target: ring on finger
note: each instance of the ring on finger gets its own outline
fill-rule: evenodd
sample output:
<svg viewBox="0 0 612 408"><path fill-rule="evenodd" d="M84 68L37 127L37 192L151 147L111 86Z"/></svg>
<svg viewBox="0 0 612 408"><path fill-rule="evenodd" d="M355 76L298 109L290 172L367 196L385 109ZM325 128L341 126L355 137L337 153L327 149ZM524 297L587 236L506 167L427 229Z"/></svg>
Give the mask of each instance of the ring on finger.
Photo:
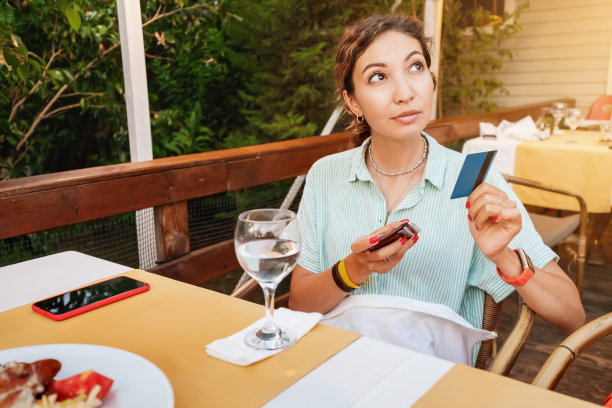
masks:
<svg viewBox="0 0 612 408"><path fill-rule="evenodd" d="M501 205L502 204L502 200L503 200L501 195L498 195L499 199L499 201L498 205Z"/></svg>
<svg viewBox="0 0 612 408"><path fill-rule="evenodd" d="M384 260L386 264L392 263L391 262L391 261L390 257L386 257Z"/></svg>

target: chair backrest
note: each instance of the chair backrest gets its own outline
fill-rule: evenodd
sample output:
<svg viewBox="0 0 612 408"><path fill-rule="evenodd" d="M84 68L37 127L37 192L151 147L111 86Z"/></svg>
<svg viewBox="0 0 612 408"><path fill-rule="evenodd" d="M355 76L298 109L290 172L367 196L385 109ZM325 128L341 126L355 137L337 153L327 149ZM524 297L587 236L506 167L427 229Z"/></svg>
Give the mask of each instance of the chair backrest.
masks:
<svg viewBox="0 0 612 408"><path fill-rule="evenodd" d="M591 106L588 114L586 119L599 120L607 120L611 119L612 115L612 95L604 95L597 99Z"/></svg>
<svg viewBox="0 0 612 408"><path fill-rule="evenodd" d="M551 390L555 388L559 382L572 361L576 359L582 351L597 341L612 333L612 311L590 322L574 332L563 341L548 358L536 376L532 383L533 385Z"/></svg>
<svg viewBox="0 0 612 408"><path fill-rule="evenodd" d="M482 342L480 351L477 357L475 367L487 370L500 375L508 375L520 352L526 342L535 321L535 314L519 295L519 306L517 320L512 330L500 349L496 351L496 339L486 341ZM495 302L489 294L485 294L485 304L483 312L483 329L488 330L497 331L498 318L501 304ZM491 356L495 356L488 368L486 368L486 363Z"/></svg>
<svg viewBox="0 0 612 408"><path fill-rule="evenodd" d="M504 174L504 177L508 183L511 183L554 193L568 196L576 199L580 209L578 215L572 216L578 219L577 231L575 233L577 248L575 252L575 261L577 265L576 278L576 285L582 297L582 294L587 246L587 235L588 213L586 203L582 196L576 193L544 185L538 182ZM574 234L575 228L567 228L568 224L573 225L573 221L569 217L565 217L565 221L554 220L556 222L546 221L546 218L553 218L555 217L538 215L532 218L536 230L543 238L548 235L555 236L559 234L566 235L565 240L567 241L569 236ZM555 238L553 243L544 241L549 246L556 245L560 240ZM545 229L552 229L552 231L545 231Z"/></svg>

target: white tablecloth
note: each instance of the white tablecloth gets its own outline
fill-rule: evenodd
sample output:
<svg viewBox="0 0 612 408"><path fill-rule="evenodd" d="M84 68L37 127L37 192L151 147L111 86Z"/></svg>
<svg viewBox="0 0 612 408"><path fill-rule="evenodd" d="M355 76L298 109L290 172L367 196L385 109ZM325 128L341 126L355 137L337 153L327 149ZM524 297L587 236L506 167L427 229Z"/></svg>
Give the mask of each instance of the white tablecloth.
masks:
<svg viewBox="0 0 612 408"><path fill-rule="evenodd" d="M516 152L516 147L520 142L516 140L507 138L503 139L485 139L478 137L466 141L463 146L462 151L465 154L469 154L494 150L498 151L492 164L500 172L509 175L514 175L515 158Z"/></svg>

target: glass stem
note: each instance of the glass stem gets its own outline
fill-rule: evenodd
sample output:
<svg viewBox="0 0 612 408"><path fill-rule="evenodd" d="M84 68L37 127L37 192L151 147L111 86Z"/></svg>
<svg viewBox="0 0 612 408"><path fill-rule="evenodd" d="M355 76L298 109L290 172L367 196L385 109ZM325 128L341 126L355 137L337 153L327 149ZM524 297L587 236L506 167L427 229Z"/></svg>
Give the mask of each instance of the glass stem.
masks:
<svg viewBox="0 0 612 408"><path fill-rule="evenodd" d="M265 304L266 314L266 321L262 330L269 333L275 333L279 331L279 328L276 324L274 320L274 305L276 285L261 285L264 293Z"/></svg>

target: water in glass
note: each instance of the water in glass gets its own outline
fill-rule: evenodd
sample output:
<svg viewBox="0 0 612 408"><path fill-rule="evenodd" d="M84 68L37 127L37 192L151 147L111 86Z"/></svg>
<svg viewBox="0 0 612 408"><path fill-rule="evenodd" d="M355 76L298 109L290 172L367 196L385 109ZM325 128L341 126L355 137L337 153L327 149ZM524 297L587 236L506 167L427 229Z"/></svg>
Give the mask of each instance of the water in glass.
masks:
<svg viewBox="0 0 612 408"><path fill-rule="evenodd" d="M295 267L301 248L301 243L296 214L290 210L272 209L260 209L245 212L239 215L236 227L234 240L236 255L240 264L250 277L256 280L263 289L266 308L266 320L263 327L252 330L245 337L246 344L257 349L267 349L271 350L288 347L295 342L296 336L291 332L278 326L274 320L274 298L276 287Z"/></svg>
<svg viewBox="0 0 612 408"><path fill-rule="evenodd" d="M557 102L552 104L552 113L555 119L555 123L553 131L553 134L563 134L563 131L559 128L561 121L565 116L565 112L569 106L565 103L561 102Z"/></svg>

